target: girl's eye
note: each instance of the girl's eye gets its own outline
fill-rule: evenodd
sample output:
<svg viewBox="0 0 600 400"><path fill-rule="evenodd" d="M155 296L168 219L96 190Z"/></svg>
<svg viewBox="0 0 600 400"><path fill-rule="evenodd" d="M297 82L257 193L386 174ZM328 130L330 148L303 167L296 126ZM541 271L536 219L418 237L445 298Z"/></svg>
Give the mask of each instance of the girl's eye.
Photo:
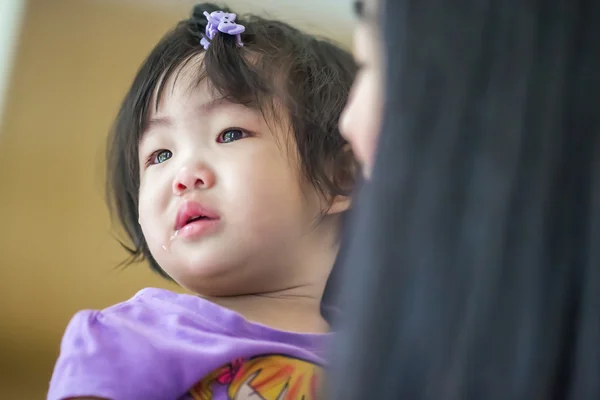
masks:
<svg viewBox="0 0 600 400"><path fill-rule="evenodd" d="M222 143L228 143L248 137L248 133L240 129L227 129L220 134L217 139L217 142Z"/></svg>
<svg viewBox="0 0 600 400"><path fill-rule="evenodd" d="M148 164L158 164L162 163L166 161L172 157L172 152L168 150L159 150L151 155L150 159L148 160Z"/></svg>

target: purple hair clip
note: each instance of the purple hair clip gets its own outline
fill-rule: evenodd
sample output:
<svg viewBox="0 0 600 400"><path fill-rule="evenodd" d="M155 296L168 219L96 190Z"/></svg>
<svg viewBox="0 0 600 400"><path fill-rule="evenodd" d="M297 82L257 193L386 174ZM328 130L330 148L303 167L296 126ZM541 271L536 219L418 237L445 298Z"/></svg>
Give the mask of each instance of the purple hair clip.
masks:
<svg viewBox="0 0 600 400"><path fill-rule="evenodd" d="M221 11L216 11L209 14L205 10L204 14L209 22L206 27L205 36L200 42L204 49L208 49L211 40L213 40L217 32L228 34L236 37L236 44L241 47L243 44L241 40L241 33L245 32L245 27L236 23L235 21L237 16L235 13L228 13Z"/></svg>

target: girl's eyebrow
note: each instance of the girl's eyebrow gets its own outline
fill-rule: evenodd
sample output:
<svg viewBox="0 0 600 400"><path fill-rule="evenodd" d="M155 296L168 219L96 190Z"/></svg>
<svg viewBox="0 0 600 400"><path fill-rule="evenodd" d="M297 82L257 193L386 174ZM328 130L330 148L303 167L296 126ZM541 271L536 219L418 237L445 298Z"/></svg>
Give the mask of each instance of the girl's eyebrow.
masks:
<svg viewBox="0 0 600 400"><path fill-rule="evenodd" d="M207 101L203 103L198 106L198 111L203 114L207 114L216 109L227 106L227 103L224 98L215 98ZM170 127L173 123L172 118L168 116L162 117L150 117L147 122L145 131L148 131L152 128L156 126Z"/></svg>

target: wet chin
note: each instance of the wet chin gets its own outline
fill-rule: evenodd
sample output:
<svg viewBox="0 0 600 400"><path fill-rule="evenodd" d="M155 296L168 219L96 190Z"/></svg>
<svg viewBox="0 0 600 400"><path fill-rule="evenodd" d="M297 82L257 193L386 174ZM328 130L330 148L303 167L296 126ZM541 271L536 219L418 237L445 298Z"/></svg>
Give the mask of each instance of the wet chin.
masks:
<svg viewBox="0 0 600 400"><path fill-rule="evenodd" d="M196 293L205 295L214 296L232 295L231 291L236 291L234 281L238 267L236 262L227 257L227 253L222 254L214 248L209 251L202 251L207 249L195 249L195 251L178 251L173 249L171 253L161 259L157 259L162 268L180 285L185 288Z"/></svg>

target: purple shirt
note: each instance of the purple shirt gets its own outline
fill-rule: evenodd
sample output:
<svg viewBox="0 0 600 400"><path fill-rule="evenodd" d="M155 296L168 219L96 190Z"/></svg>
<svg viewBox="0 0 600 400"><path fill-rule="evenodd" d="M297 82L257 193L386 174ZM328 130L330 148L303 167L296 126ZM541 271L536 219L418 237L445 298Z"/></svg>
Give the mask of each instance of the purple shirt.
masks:
<svg viewBox="0 0 600 400"><path fill-rule="evenodd" d="M331 334L303 334L281 331L250 322L239 314L196 296L177 294L163 289L144 289L129 300L101 311L88 310L77 313L71 321L62 340L61 351L50 383L49 400L91 396L114 400L193 399L209 400L214 399L301 399L310 400L315 398L321 384L325 353Z"/></svg>

